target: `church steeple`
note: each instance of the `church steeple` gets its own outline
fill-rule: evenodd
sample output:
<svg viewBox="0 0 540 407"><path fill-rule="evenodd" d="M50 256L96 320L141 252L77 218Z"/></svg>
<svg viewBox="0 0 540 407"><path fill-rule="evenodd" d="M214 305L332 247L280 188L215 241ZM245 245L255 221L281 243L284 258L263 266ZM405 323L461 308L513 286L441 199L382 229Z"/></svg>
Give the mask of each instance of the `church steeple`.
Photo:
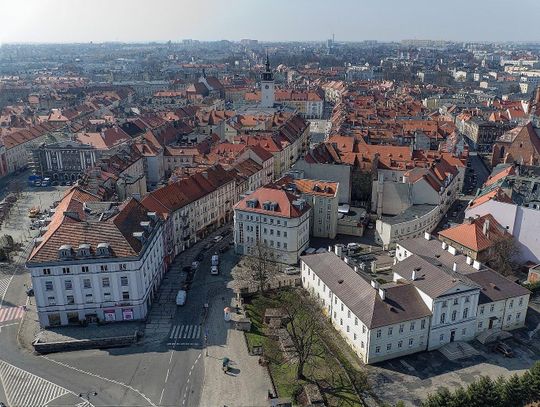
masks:
<svg viewBox="0 0 540 407"><path fill-rule="evenodd" d="M267 50L266 55L265 70L262 75L262 80L265 81L273 81L273 74L271 70L268 52Z"/></svg>
<svg viewBox="0 0 540 407"><path fill-rule="evenodd" d="M266 56L265 70L261 76L261 107L273 107L275 100L275 87L273 75L270 65L269 57L267 51Z"/></svg>

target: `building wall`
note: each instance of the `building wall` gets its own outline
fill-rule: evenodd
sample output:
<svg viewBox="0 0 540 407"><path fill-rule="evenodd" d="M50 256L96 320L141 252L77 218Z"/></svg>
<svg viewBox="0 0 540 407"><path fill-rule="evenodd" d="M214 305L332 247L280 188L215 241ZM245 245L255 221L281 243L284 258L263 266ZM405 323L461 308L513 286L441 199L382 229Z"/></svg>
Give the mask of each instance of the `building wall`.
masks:
<svg viewBox="0 0 540 407"><path fill-rule="evenodd" d="M61 261L44 264L26 264L31 274L40 325L44 327L50 326L49 315L59 315L61 325L67 325L70 314L75 318L71 323L86 319L87 315L94 314L101 320L106 320L105 311L110 310L110 319L114 314L114 320L142 319L146 317L154 293L156 292L164 272L164 252L162 231L160 226L152 237L140 258L120 258L90 259L83 261ZM130 294L128 300L123 297L124 291ZM121 277L127 277L127 285L122 285L126 280ZM83 271L83 266L88 267L88 271ZM74 297L71 305L69 296ZM104 285L107 278L109 287ZM50 274L45 274L44 270L49 270ZM64 269L70 269L67 274Z"/></svg>
<svg viewBox="0 0 540 407"><path fill-rule="evenodd" d="M374 363L425 350L427 343L430 321L429 317L407 321L397 324L390 324L370 330L335 294L331 292L322 280L305 263L301 262L302 287L319 303L325 316L329 317L334 327L357 354L365 364Z"/></svg>
<svg viewBox="0 0 540 407"><path fill-rule="evenodd" d="M318 163L314 164L307 163L304 159L300 159L293 166L294 170L303 171L303 178L337 182L339 182L338 203L350 203L351 195L351 167L346 165L322 164Z"/></svg>
<svg viewBox="0 0 540 407"><path fill-rule="evenodd" d="M254 248L258 242L273 251L278 261L287 264L298 264L300 254L309 246L310 216L311 210L304 213L301 217L295 218L285 218L281 216L274 216L267 214L259 214L244 210L235 209L234 214L234 227L235 249L238 254L247 255L254 254Z"/></svg>

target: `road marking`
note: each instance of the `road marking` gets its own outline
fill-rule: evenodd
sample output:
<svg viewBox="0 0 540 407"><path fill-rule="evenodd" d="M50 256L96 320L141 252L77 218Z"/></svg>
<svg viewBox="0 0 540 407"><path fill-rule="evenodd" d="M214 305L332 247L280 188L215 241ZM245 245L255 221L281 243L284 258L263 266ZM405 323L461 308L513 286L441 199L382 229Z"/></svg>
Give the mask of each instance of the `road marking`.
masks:
<svg viewBox="0 0 540 407"><path fill-rule="evenodd" d="M140 391L132 386L116 380L107 378L96 374L91 372L85 371L62 362L57 361L45 355L41 355L41 358L45 359L51 362L59 365L76 371L80 373L86 374L108 382L116 384L126 388L136 393L146 400L152 407L157 407L151 400L150 398Z"/></svg>
<svg viewBox="0 0 540 407"><path fill-rule="evenodd" d="M158 404L161 405L164 393L165 388L163 388L161 394L160 399Z"/></svg>
<svg viewBox="0 0 540 407"><path fill-rule="evenodd" d="M21 319L24 314L24 307L22 306L16 306L14 307L9 307L0 309L0 323L14 320Z"/></svg>
<svg viewBox="0 0 540 407"><path fill-rule="evenodd" d="M8 363L0 360L0 380L2 383L6 397L7 404L14 407L23 406L45 406L54 400L67 394L74 394L74 393L58 385Z"/></svg>
<svg viewBox="0 0 540 407"><path fill-rule="evenodd" d="M171 328L169 338L171 341L175 340L176 341L180 339L199 339L201 334L201 325L176 325Z"/></svg>
<svg viewBox="0 0 540 407"><path fill-rule="evenodd" d="M165 381L165 383L167 383L170 372L170 367L169 369L168 367L166 376Z"/></svg>
<svg viewBox="0 0 540 407"><path fill-rule="evenodd" d="M2 308L7 291L12 280L14 276L15 275L11 275L9 278L5 278L1 280L0 281L0 309Z"/></svg>

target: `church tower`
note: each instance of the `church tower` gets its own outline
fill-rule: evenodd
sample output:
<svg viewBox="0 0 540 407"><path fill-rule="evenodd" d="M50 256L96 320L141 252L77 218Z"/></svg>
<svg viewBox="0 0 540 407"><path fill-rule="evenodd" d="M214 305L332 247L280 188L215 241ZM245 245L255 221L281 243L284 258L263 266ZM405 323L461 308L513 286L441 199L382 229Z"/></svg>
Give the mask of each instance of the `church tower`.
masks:
<svg viewBox="0 0 540 407"><path fill-rule="evenodd" d="M275 100L275 86L274 81L273 74L270 68L269 56L267 52L266 59L265 70L262 74L261 79L261 107L267 108L269 107L273 107Z"/></svg>

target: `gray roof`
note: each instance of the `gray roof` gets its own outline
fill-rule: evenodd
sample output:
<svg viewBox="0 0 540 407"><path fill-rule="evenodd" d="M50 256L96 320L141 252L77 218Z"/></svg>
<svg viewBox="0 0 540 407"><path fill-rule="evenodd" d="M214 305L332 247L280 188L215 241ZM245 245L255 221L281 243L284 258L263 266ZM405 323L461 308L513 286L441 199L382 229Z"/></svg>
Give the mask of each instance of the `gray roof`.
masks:
<svg viewBox="0 0 540 407"><path fill-rule="evenodd" d="M442 248L442 242L436 239L429 240L421 237L400 241L398 244L414 255L394 265L393 270L406 279L410 279L414 267L422 267L420 275L428 271L431 282L420 280L414 282L422 291L427 290L434 294L446 291L452 287L453 279L457 279L456 284L460 281L468 285L481 288L480 303L485 303L530 294L529 290L499 274L485 265L481 265L480 270L475 269L472 265L467 264L465 255L461 254L454 255ZM454 263L456 263L456 272L452 271ZM438 273L431 268L439 269ZM427 291L426 294L432 295Z"/></svg>
<svg viewBox="0 0 540 407"><path fill-rule="evenodd" d="M432 314L412 284L390 284L382 286L385 291L385 300L381 299L376 289L372 287L370 282L365 280L332 252L314 254L302 256L301 259L356 316L370 329L426 317Z"/></svg>
<svg viewBox="0 0 540 407"><path fill-rule="evenodd" d="M436 298L442 296L449 291L463 285L467 286L467 290L478 290L480 287L466 277L458 273L440 266L438 262L434 264L426 259L415 254L397 263L393 267L393 271L405 279L412 282L412 275L414 270L416 275L413 284L426 294L432 298Z"/></svg>
<svg viewBox="0 0 540 407"><path fill-rule="evenodd" d="M489 269L488 269L469 274L466 276L471 280L477 283L481 287L479 303L482 304L526 295L530 294L530 291L524 287L508 279L494 271Z"/></svg>

